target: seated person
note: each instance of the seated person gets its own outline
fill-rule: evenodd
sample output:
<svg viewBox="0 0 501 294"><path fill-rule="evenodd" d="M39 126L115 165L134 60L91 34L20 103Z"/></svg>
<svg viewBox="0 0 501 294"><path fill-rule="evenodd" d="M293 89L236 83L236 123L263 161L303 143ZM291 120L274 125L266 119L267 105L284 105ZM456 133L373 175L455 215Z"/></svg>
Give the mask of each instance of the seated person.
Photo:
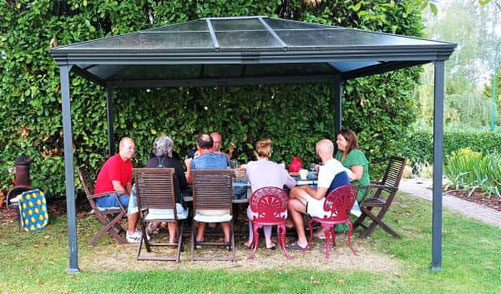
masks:
<svg viewBox="0 0 501 294"><path fill-rule="evenodd" d="M213 152L213 140L209 134L200 134L197 139L197 149L200 155L192 160L187 175L187 179L188 183L193 184L193 179L191 176L191 170L214 169L226 169L228 165L228 157L219 153ZM200 222L199 221L196 238L197 242L204 242L204 234L206 223ZM194 213L198 213L202 215L224 215L230 212L227 210L218 211L214 210L199 210ZM228 223L221 223L224 235L224 242L230 242L230 227Z"/></svg>
<svg viewBox="0 0 501 294"><path fill-rule="evenodd" d="M307 245L303 220L303 214L308 214L313 217L323 218L325 214L323 207L325 199L329 192L340 186L350 184L350 180L347 169L343 167L339 161L333 158L334 147L333 142L327 139L323 139L316 144L316 151L317 155L321 160L322 165L319 167L318 182L316 189L306 186L295 187L291 190L289 199L288 208L298 235L298 241L288 246L291 249L303 250Z"/></svg>
<svg viewBox="0 0 501 294"><path fill-rule="evenodd" d="M283 189L284 185L291 189L296 185L296 181L290 176L283 166L269 160L272 153L271 145L272 141L267 139L257 142L256 147L256 155L258 160L249 162L246 168L247 177L251 185L251 189L253 193L257 190L264 187L275 187ZM253 242L253 237L252 220L254 213L249 205L247 212L249 220L249 241L243 244L247 247L250 247ZM271 236L272 226L264 226L263 228L265 237L266 247L268 249L273 249L277 246L271 242Z"/></svg>
<svg viewBox="0 0 501 294"><path fill-rule="evenodd" d="M112 156L105 162L98 174L95 185L94 194L113 192L119 194L119 201L124 207L128 207L132 186L132 170L133 166L131 160L135 153L135 143L133 139L128 137L123 137L119 144L119 153ZM126 236L127 241L133 243L139 242L141 235L140 231L136 230L136 226L138 218L138 212L133 213L128 213L128 228ZM98 207L106 208L109 207L120 207L114 195L110 195L97 198L96 203Z"/></svg>
<svg viewBox="0 0 501 294"><path fill-rule="evenodd" d="M230 148L228 154L224 153L221 149L222 137L220 133L216 132L213 132L209 134L213 140L213 152L220 153L225 155L229 158L227 159L230 160L234 151L235 147L234 143L230 143ZM199 156L201 154L195 149L191 150L190 150L186 156L185 162L186 166L189 166L192 159Z"/></svg>
<svg viewBox="0 0 501 294"><path fill-rule="evenodd" d="M230 143L229 151L227 154L222 151L221 147L222 141L222 137L220 133L216 132L209 133L214 143L213 147L213 151L216 152L223 154L227 156L229 161L231 159L235 148L235 145L232 143Z"/></svg>
<svg viewBox="0 0 501 294"><path fill-rule="evenodd" d="M155 156L149 159L146 164L146 168L174 168L175 172L173 176L174 184L174 191L176 198L176 207L178 215L183 213L185 210L182 200L181 190L186 188L188 186L180 160L173 157L173 140L168 136L160 136L155 140L153 152ZM177 235L178 230L177 223L173 222L168 222L169 238L169 242L172 244L177 243L178 236ZM154 231L159 224L154 224L151 228Z"/></svg>

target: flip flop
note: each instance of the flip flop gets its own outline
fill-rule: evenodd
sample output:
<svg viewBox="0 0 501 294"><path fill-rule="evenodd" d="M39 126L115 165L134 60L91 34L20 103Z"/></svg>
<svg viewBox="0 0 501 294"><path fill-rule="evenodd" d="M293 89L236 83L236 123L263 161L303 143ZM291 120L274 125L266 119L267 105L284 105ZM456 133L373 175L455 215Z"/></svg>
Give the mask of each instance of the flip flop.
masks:
<svg viewBox="0 0 501 294"><path fill-rule="evenodd" d="M306 249L306 245L305 247L301 247L297 242L296 242L289 244L287 247L288 249L293 250L304 250Z"/></svg>

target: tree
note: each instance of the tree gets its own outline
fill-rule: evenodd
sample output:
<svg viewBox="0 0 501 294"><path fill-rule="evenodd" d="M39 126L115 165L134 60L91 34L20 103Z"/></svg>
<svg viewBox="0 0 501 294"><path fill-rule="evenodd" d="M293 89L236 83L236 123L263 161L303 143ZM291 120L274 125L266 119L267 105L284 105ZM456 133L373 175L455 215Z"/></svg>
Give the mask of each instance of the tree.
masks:
<svg viewBox="0 0 501 294"><path fill-rule="evenodd" d="M458 47L446 64L446 121L449 126L465 125L477 127L488 125L489 119L490 100L482 95L482 88L488 81L492 72L492 58L495 44L499 37L497 29L501 23L499 17L500 9L493 3L481 3L473 1L452 0L440 6L436 17L429 12L425 13L426 36L430 38L449 41L458 43ZM421 104L421 124L426 125L431 125L433 101L433 66L425 66L425 71L422 76L422 84L416 91L416 95L419 99Z"/></svg>

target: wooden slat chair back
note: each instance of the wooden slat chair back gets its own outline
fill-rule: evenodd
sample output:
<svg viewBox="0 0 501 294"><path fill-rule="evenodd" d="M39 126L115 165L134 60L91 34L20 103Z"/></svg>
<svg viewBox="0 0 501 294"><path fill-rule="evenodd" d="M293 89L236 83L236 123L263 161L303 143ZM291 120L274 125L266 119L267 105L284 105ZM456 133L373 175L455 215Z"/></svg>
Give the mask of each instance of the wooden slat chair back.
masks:
<svg viewBox="0 0 501 294"><path fill-rule="evenodd" d="M176 171L172 168L134 168L133 172L135 183L137 202L140 215L139 220L142 231L141 239L138 245L137 260L145 260L180 261L180 255L182 247L182 237L185 217L178 217L178 211L176 201L174 186L174 173ZM146 228L148 223L153 221L170 222L178 222L178 242L174 244L155 242L150 242L146 236ZM151 246L177 246L177 251L176 256L172 257L148 256L141 256L143 242L147 251L151 253ZM154 210L162 210L162 213L149 215Z"/></svg>
<svg viewBox="0 0 501 294"><path fill-rule="evenodd" d="M389 163L381 182L373 182L369 185L365 186L361 186L358 188L367 188L363 198L359 205L362 212L361 216L354 222L354 227L362 226L366 229L361 236L363 238L370 236L378 225L394 237L400 237L398 233L396 232L383 222L383 218L391 205L395 197L398 190L398 186L402 177L406 159L401 157L393 156L389 159ZM368 216L373 222L367 227L363 222ZM377 215L376 215L371 211L375 208L380 209ZM383 197L386 193L387 197Z"/></svg>
<svg viewBox="0 0 501 294"><path fill-rule="evenodd" d="M224 242L203 242L199 244L201 245L230 246L233 255L229 258L209 258L211 259L195 257L195 246L196 240L195 236L196 230L196 222L193 218L192 230L191 251L192 261L197 260L228 260L235 261L236 259L233 220L233 207L232 203L233 199L233 191L232 184L234 175L232 170L211 169L211 170L192 170L193 186L193 210L195 218L199 210L227 210L232 219L227 222L230 224L230 233L231 245Z"/></svg>
<svg viewBox="0 0 501 294"><path fill-rule="evenodd" d="M325 214L324 218L311 217L308 223L310 234L308 244L306 249L309 249L313 240L313 230L312 226L314 222L320 223L323 229L326 241L326 253L325 258L329 260L330 252L330 238L332 235L334 247L336 245L335 238L335 226L338 224L346 224L349 226L349 230L347 234L347 240L350 248L353 254L358 255L353 248L351 241L351 235L353 227L349 219L350 213L356 199L358 190L355 185L343 185L331 191L326 197L323 208Z"/></svg>
<svg viewBox="0 0 501 294"><path fill-rule="evenodd" d="M94 216L102 225L101 229L93 237L90 242L90 246L95 246L98 240L102 238L104 235L108 234L116 241L121 244L127 243L124 237L125 231L122 227L121 224L122 219L126 217L126 210L120 203L120 207L103 209L98 207L96 203L96 199L108 195L113 194L116 198L119 204L118 195L113 193L109 193L93 194L94 186L92 181L86 168L82 167L78 167L78 172L80 180L85 192Z"/></svg>
<svg viewBox="0 0 501 294"><path fill-rule="evenodd" d="M232 209L233 191L232 187L233 175L231 170L197 170L192 171L194 180L193 191L193 208L195 212L197 209L212 210L219 210L226 209L230 210L230 214L232 214Z"/></svg>

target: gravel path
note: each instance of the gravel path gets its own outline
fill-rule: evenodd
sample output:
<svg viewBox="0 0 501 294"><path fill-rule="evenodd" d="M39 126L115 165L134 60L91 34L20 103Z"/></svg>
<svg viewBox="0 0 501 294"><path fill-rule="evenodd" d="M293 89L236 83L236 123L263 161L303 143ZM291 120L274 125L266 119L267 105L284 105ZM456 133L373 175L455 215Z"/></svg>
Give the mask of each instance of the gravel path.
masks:
<svg viewBox="0 0 501 294"><path fill-rule="evenodd" d="M501 212L483 206L478 204L447 195L443 195L443 207L451 211L457 212L465 216L482 222L496 227L501 229ZM402 179L398 190L432 202L432 193L431 189L432 185L431 181L427 181L412 179Z"/></svg>

